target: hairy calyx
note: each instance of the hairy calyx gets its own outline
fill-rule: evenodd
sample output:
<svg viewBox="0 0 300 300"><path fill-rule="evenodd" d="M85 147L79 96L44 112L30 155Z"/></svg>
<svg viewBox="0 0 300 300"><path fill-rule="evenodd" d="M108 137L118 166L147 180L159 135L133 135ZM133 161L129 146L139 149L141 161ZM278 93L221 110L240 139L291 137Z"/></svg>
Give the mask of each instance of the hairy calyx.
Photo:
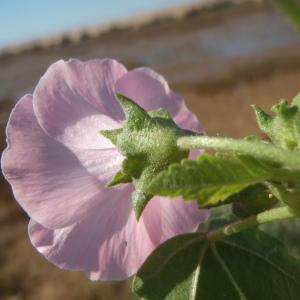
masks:
<svg viewBox="0 0 300 300"><path fill-rule="evenodd" d="M196 134L195 133L179 128L172 119L169 113L164 109L154 110L147 112L132 100L120 94L115 94L125 114L126 119L122 128L113 130L103 130L99 132L111 141L125 158L123 162L122 167L107 186L114 186L118 184L132 182L136 190L132 193L132 199L133 207L138 220L142 212L146 205L153 196L148 190L149 182L159 173L165 169L171 164L180 161L188 156L189 151L180 149L177 145L177 139L184 136Z"/></svg>

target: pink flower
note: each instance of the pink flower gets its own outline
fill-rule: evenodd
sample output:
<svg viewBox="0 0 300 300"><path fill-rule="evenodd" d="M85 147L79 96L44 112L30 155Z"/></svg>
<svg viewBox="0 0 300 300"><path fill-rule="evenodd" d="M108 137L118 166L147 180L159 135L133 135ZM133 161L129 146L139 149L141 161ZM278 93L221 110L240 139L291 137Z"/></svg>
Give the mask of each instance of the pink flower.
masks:
<svg viewBox="0 0 300 300"><path fill-rule="evenodd" d="M51 65L39 82L32 95L25 95L17 104L10 117L7 128L8 146L2 157L2 168L5 176L12 186L15 198L31 218L29 225L29 234L32 244L51 262L64 269L79 269L85 271L92 280L118 280L123 279L135 273L145 259L156 246L175 235L195 230L198 224L206 220L208 213L197 209L196 204L177 198L171 200L154 197L146 207L140 220L137 223L131 203L132 184L124 184L111 188L104 187L121 167L123 157L109 140L98 134L99 130L120 128L124 117L121 109L114 96L117 91L134 100L146 110L166 108L180 127L192 130L200 130L199 123L195 115L189 112L181 98L172 92L163 78L149 68L139 68L128 72L124 66L111 59L95 60L84 62L72 59L66 62L59 61Z"/></svg>

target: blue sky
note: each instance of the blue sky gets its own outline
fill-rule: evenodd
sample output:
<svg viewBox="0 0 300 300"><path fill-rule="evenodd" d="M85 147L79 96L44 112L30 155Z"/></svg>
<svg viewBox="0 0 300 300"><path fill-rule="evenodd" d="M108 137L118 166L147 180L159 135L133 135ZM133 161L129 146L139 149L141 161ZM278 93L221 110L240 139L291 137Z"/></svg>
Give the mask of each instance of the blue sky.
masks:
<svg viewBox="0 0 300 300"><path fill-rule="evenodd" d="M4 47L37 38L86 26L126 17L149 11L168 7L177 4L191 2L196 2L191 0L105 0L12 0L0 0L0 47Z"/></svg>

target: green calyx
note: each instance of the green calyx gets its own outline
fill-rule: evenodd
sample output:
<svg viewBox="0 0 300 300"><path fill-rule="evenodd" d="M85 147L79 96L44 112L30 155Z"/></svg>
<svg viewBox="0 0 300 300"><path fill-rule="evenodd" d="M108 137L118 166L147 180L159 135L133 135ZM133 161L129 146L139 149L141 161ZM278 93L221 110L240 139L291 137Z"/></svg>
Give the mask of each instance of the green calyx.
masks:
<svg viewBox="0 0 300 300"><path fill-rule="evenodd" d="M174 122L168 112L164 109L160 109L147 112L132 100L120 94L115 94L125 114L126 119L122 128L114 130L103 130L99 132L111 141L125 158L122 164L122 168L108 184L109 187L124 183L132 182L136 190L132 193L132 199L133 207L138 220L142 212L146 205L153 196L148 189L149 184L156 175L173 163L178 162L187 157L189 151L180 149L177 145L177 138L193 134L192 132L180 129Z"/></svg>
<svg viewBox="0 0 300 300"><path fill-rule="evenodd" d="M286 149L295 150L299 150L300 144L300 111L299 113L300 105L300 95L297 95L292 102L290 106L286 100L281 100L278 104L274 105L271 109L275 114L274 116L269 115L257 106L253 106L257 119L260 129L266 134L267 134L274 144Z"/></svg>

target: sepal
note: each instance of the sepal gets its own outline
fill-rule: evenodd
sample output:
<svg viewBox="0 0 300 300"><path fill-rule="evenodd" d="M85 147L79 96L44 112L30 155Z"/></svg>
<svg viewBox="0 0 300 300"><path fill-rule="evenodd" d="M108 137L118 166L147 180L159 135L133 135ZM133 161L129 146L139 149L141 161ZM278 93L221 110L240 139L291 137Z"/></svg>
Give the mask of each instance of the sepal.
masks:
<svg viewBox="0 0 300 300"><path fill-rule="evenodd" d="M118 129L110 130L100 130L98 133L109 139L114 145L117 145L118 141L118 137L122 132L122 128Z"/></svg>
<svg viewBox="0 0 300 300"><path fill-rule="evenodd" d="M270 109L276 114L272 116L266 113L260 108L254 105L252 106L255 112L258 124L260 128L271 140L275 145L288 149L292 150L299 149L300 141L299 137L300 135L300 120L299 107L294 103L298 102L295 100L290 106L286 100L282 100L277 104Z"/></svg>
<svg viewBox="0 0 300 300"><path fill-rule="evenodd" d="M117 172L113 178L107 185L107 187L110 187L115 186L122 183L128 183L132 181L132 180L131 176L125 173L121 170Z"/></svg>
<svg viewBox="0 0 300 300"><path fill-rule="evenodd" d="M107 185L110 187L118 184L132 182L136 190L132 193L132 204L137 219L139 219L144 209L149 201L154 195L148 191L149 184L155 176L167 168L170 164L178 162L187 157L189 152L178 147L177 142L178 138L187 135L195 135L196 133L181 129L176 124L172 119L170 114L164 109L158 109L147 112L132 100L125 96L120 94L115 94L125 114L125 120L122 128L109 131L107 129L99 132L111 141L125 158L122 164L122 168Z"/></svg>

